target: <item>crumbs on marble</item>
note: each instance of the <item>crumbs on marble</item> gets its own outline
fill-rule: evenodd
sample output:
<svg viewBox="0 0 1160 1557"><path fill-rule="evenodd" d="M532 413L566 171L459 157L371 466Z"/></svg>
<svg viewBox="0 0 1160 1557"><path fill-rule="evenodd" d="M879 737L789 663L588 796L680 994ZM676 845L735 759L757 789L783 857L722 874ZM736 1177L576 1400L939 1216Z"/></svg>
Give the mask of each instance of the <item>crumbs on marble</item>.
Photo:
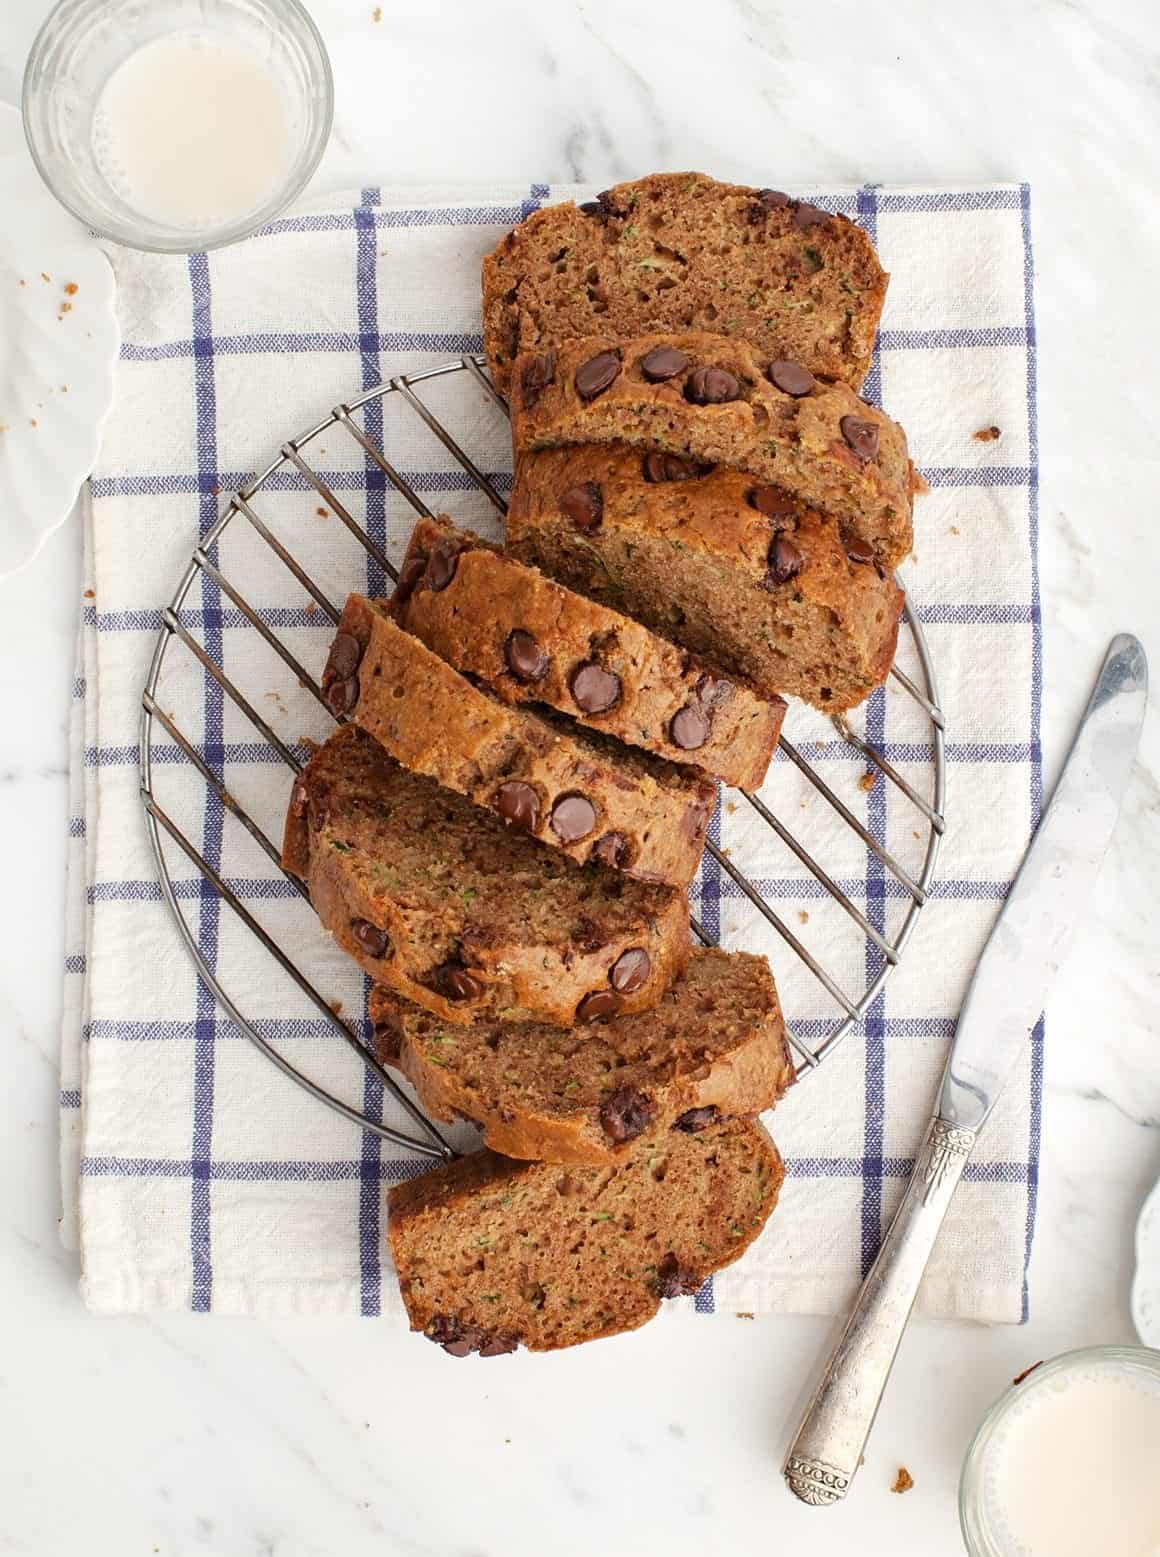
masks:
<svg viewBox="0 0 1160 1557"><path fill-rule="evenodd" d="M1015 1386L1020 1384L1032 1373L1042 1366L1043 1359L1040 1360L1029 1366L1016 1375L1012 1380L1012 1385Z"/></svg>
<svg viewBox="0 0 1160 1557"><path fill-rule="evenodd" d="M1001 436L1001 430L999 426L993 424L977 430L973 434L974 439L981 442L990 442L998 440Z"/></svg>
<svg viewBox="0 0 1160 1557"><path fill-rule="evenodd" d="M893 1484L890 1490L894 1493L899 1494L909 1491L914 1485L914 1480L906 1467L900 1466Z"/></svg>

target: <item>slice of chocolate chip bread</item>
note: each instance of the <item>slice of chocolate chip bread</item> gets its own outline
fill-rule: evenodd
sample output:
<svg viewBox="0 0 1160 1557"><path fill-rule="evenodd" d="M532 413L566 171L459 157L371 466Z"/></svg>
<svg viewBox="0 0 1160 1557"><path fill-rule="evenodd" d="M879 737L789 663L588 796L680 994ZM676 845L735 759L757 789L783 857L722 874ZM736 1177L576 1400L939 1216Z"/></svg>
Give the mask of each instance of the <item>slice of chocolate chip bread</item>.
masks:
<svg viewBox="0 0 1160 1557"><path fill-rule="evenodd" d="M641 1146L617 1166L578 1166L514 1161L489 1151L469 1155L389 1190L389 1244L410 1323L455 1356L491 1356L516 1349L551 1350L636 1328L656 1314L662 1298L694 1293L709 1274L735 1261L763 1228L776 1202L785 1172L776 1148L760 1124L725 1119L697 1132L674 1130Z"/></svg>
<svg viewBox="0 0 1160 1557"><path fill-rule="evenodd" d="M337 942L370 976L458 1026L483 1016L570 1026L574 1020L652 1008L688 963L688 901L682 892L635 881L595 865L581 866L506 826L498 817L396 764L368 733L348 723L315 752L293 789L284 834L283 864L306 883L320 920Z"/></svg>
<svg viewBox="0 0 1160 1557"><path fill-rule="evenodd" d="M888 279L865 232L852 222L777 191L725 184L695 173L652 175L605 191L598 200L579 207L569 202L535 211L485 259L483 269L485 347L496 383L505 390L516 355L599 333L623 337L682 330L707 330L751 340L769 359L793 359L818 374L859 387L867 374Z"/></svg>
<svg viewBox="0 0 1160 1557"><path fill-rule="evenodd" d="M620 442L742 470L781 487L838 521L867 549L867 557L891 569L911 550L912 473L904 430L881 411L859 399L849 385L823 383L794 361L772 360L746 342L708 334L648 335L625 341L602 335L518 359L511 398L513 442L516 454L564 444Z"/></svg>
<svg viewBox="0 0 1160 1557"><path fill-rule="evenodd" d="M696 654L709 655L725 672L745 679L764 694L791 693L830 713L850 709L887 677L896 645L903 595L894 581L872 564L860 546L845 550L838 525L776 487L724 466L704 468L672 454L643 452L623 444L567 447L528 453L520 461L507 520L507 545L512 554L581 593L628 614Z"/></svg>
<svg viewBox="0 0 1160 1557"><path fill-rule="evenodd" d="M540 701L628 744L647 749L671 761L689 763L735 786L754 790L764 779L786 709L781 699L765 699L741 682L727 679L627 617L583 597L510 558L468 532L457 531L445 520L421 519L414 529L391 608L402 625L458 670L481 679L508 702Z"/></svg>
<svg viewBox="0 0 1160 1557"><path fill-rule="evenodd" d="M572 722L506 703L466 679L364 596L351 595L343 612L321 683L334 713L348 716L372 735L403 766L430 777L582 863L594 859L637 878L686 888L698 868L717 789L706 776L588 732Z"/></svg>
<svg viewBox="0 0 1160 1557"><path fill-rule="evenodd" d="M397 1067L411 1080L425 1109L437 1119L467 1118L481 1125L487 1146L510 1157L558 1162L608 1162L622 1159L640 1137L704 1127L719 1116L754 1116L774 1104L793 1080L794 1072L773 979L763 957L705 949L692 951L688 968L653 1011L626 1015L564 1031L539 1024L477 1021L469 1028L450 1029L431 1014L377 985L369 1001L378 1058Z"/></svg>

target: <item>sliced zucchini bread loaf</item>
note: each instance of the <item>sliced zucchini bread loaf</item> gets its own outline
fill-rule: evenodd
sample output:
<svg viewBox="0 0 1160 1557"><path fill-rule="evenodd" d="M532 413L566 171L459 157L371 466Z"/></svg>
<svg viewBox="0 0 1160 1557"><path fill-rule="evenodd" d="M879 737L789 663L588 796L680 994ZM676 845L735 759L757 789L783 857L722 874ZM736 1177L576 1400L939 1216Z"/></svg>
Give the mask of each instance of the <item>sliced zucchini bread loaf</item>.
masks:
<svg viewBox="0 0 1160 1557"><path fill-rule="evenodd" d="M496 384L506 391L516 355L599 333L628 337L653 332L704 330L749 339L771 359L792 358L815 373L859 387L866 376L888 281L866 232L852 222L777 191L721 183L696 172L652 175L605 190L596 201L577 206L570 201L534 212L485 259L483 269L485 347Z"/></svg>
<svg viewBox="0 0 1160 1557"><path fill-rule="evenodd" d="M765 958L715 949L692 950L687 971L653 1010L580 1025L567 1032L541 1024L478 1020L469 1028L453 1028L380 985L372 991L369 1006L377 1055L409 1077L427 1111L438 1119L468 1118L483 1127L485 1145L510 1157L561 1162L608 1162L622 1159L639 1139L677 1129L701 1129L720 1115L753 1116L774 1104L795 1076L775 987Z"/></svg>
<svg viewBox="0 0 1160 1557"><path fill-rule="evenodd" d="M284 866L304 881L323 926L370 976L457 1026L486 1015L570 1026L574 1020L654 1007L688 961L688 906L685 893L633 880L597 865L582 866L506 826L500 818L394 762L368 733L348 723L317 750L293 788L283 843Z"/></svg>
<svg viewBox="0 0 1160 1557"><path fill-rule="evenodd" d="M543 716L527 707L509 705L465 678L387 615L385 609L360 595L349 596L323 674L323 689L332 710L364 727L401 764L490 809L507 822L582 862L593 859L640 879L687 887L700 862L707 826L716 802L716 788L706 776L612 741L554 715Z"/></svg>
<svg viewBox="0 0 1160 1557"><path fill-rule="evenodd" d="M513 442L516 453L564 444L625 442L648 449L744 470L763 481L775 484L842 523L886 569L892 568L911 550L913 473L902 428L843 383L823 383L794 361L772 360L744 341L708 334L648 335L623 341L605 334L518 359L511 403Z"/></svg>
<svg viewBox="0 0 1160 1557"><path fill-rule="evenodd" d="M635 1328L656 1314L662 1298L695 1292L709 1274L735 1261L763 1228L776 1202L784 1172L776 1147L759 1124L725 1119L695 1133L678 1129L645 1144L616 1166L573 1166L515 1161L489 1151L468 1155L389 1190L389 1244L412 1329L423 1332L455 1356L491 1356L516 1349L552 1350Z"/></svg>
<svg viewBox="0 0 1160 1557"><path fill-rule="evenodd" d="M581 596L443 520L422 519L414 529L391 608L400 623L459 671L481 679L507 702L544 702L585 724L675 762L689 763L740 788L757 788L765 777L786 708L780 698L764 699L742 682L728 679L628 617Z"/></svg>
<svg viewBox="0 0 1160 1557"><path fill-rule="evenodd" d="M703 467L674 455L611 444L568 447L528 453L520 459L507 520L507 546L514 555L579 592L633 616L666 637L752 683L762 694L791 693L829 712L847 710L862 701L888 674L896 646L903 596L895 582L874 566L867 547L843 537L840 526L779 488L724 466Z"/></svg>

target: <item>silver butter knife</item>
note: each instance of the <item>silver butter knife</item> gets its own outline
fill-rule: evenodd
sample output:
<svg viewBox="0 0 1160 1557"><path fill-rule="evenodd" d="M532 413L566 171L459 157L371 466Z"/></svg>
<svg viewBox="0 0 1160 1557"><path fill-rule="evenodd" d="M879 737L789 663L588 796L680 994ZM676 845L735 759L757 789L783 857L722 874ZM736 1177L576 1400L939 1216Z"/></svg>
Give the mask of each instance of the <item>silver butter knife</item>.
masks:
<svg viewBox="0 0 1160 1557"><path fill-rule="evenodd" d="M1147 662L1141 642L1126 633L1113 639L1058 783L986 945L963 1002L937 1108L919 1152L908 1189L790 1448L783 1471L793 1493L808 1505L827 1506L845 1497L859 1464L933 1245L967 1160L1012 1067L1043 1010L1046 993L1068 953L1077 925L1089 906L1098 871L1115 826L1139 740L1147 696Z"/></svg>

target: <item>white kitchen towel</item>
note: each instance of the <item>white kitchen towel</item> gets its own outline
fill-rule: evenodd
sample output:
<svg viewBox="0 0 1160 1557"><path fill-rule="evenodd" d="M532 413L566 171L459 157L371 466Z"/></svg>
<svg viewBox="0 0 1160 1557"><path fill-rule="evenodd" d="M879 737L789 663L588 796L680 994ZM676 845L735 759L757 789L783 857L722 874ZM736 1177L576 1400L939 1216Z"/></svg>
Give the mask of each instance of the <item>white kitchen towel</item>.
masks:
<svg viewBox="0 0 1160 1557"><path fill-rule="evenodd" d="M114 252L123 335L117 402L91 484L82 649L74 724L73 861L61 1102L66 1236L79 1236L85 1299L96 1309L400 1314L384 1238L383 1187L422 1168L420 1159L331 1111L288 1080L249 1042L198 977L163 897L139 802L138 730L141 695L163 615L192 552L234 490L293 437L379 381L480 349L479 261L502 234L536 206L578 192L536 186L482 193L372 191L293 212L244 245L190 258ZM770 1121L789 1168L781 1205L757 1245L689 1302L702 1311L836 1310L849 1301L900 1195L930 1108L966 980L1027 841L1040 805L1040 621L1036 564L1035 362L1028 191L1025 187L811 189L800 193L867 225L893 278L868 392L902 421L931 490L916 501L916 554L902 574L929 645L946 719L946 828L938 874L899 966L851 1035L791 1092ZM959 1190L919 1301L928 1314L1013 1322L1026 1314L1025 1274L1035 1216L1042 1033L1022 1058ZM295 1065L359 1109L405 1128L404 1113L177 848L166 849L176 902L199 954L241 1013ZM153 789L164 811L357 1032L365 1034L367 982L320 933L308 907L161 728L155 727ZM847 996L858 997L880 968L880 951L738 794L725 792L713 835ZM290 780L282 761L181 641L168 648L157 701L271 839L277 841ZM329 720L227 592L201 572L182 603L181 623L290 747L324 734ZM761 797L875 926L896 933L912 897L783 753L772 768ZM794 704L785 730L799 752L911 877L920 871L929 833L924 816L819 715ZM840 1008L793 951L710 860L694 889L694 911L722 944L768 952L795 1035L816 1044L833 1028ZM384 580L323 496L283 469L253 504L333 602ZM212 556L259 620L317 675L327 650L329 622L254 530L237 519ZM443 446L396 394L355 416L432 508L495 531L491 512ZM341 503L397 558L413 516L348 433L335 426L313 440L308 455ZM932 728L905 688L892 680L850 722L924 796L932 792ZM460 371L420 391L501 491L510 482L506 422L480 386ZM904 641L900 663L917 677L913 645Z"/></svg>

